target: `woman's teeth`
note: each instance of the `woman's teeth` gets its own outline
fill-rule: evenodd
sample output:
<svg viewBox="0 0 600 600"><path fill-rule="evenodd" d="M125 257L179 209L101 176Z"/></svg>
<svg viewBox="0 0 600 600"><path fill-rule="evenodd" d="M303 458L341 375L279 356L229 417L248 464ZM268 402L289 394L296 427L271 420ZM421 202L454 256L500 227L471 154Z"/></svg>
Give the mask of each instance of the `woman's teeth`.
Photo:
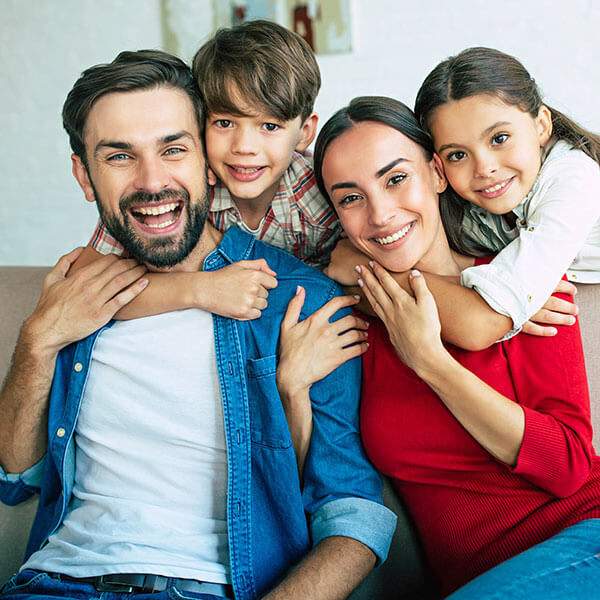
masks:
<svg viewBox="0 0 600 600"><path fill-rule="evenodd" d="M381 238L374 238L376 242L382 245L386 245L394 242L404 237L412 227L414 223L410 223L392 235Z"/></svg>

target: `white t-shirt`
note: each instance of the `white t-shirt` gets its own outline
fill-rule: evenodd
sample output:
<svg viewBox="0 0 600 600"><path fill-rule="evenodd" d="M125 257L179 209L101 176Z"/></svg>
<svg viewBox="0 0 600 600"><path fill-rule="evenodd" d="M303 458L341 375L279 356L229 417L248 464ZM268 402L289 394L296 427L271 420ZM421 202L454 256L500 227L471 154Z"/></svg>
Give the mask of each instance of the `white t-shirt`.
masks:
<svg viewBox="0 0 600 600"><path fill-rule="evenodd" d="M463 224L468 237L480 245L499 253L490 263L465 269L462 273L461 284L476 290L494 310L512 318L516 330L540 309L552 293L566 271L571 282L600 283L600 169L598 164L581 151L574 149L564 141L558 141L545 158L534 186L522 203L512 211L516 214L518 231L508 232L502 222L501 216L494 215L473 204L468 206Z"/></svg>
<svg viewBox="0 0 600 600"><path fill-rule="evenodd" d="M24 567L82 577L122 572L137 572L223 583L229 583L229 556L226 513L227 459L222 403L215 354L212 315L199 309L188 309L135 320L118 322L100 334L96 342L75 432L75 479L72 497L64 521L42 549L32 555Z"/></svg>

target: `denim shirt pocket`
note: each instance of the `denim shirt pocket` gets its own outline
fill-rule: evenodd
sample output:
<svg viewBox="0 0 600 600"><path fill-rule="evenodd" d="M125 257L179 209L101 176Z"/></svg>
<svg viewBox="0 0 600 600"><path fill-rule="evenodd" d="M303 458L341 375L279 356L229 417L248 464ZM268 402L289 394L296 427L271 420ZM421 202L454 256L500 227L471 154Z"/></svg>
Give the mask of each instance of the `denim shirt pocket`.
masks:
<svg viewBox="0 0 600 600"><path fill-rule="evenodd" d="M276 375L277 359L275 355L254 359L247 359L248 394L251 440L254 444L275 449L288 449L292 444L291 437L276 384Z"/></svg>

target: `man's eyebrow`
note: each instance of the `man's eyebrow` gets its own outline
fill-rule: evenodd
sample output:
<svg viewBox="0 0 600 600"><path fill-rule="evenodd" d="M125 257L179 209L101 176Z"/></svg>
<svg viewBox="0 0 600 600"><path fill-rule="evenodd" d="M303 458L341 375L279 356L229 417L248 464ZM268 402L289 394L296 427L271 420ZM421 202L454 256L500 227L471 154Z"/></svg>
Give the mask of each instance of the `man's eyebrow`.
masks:
<svg viewBox="0 0 600 600"><path fill-rule="evenodd" d="M96 157L101 149L105 148L126 150L130 150L134 147L132 145L126 142L107 140L101 139L97 144L94 149L94 156Z"/></svg>
<svg viewBox="0 0 600 600"><path fill-rule="evenodd" d="M188 131L183 130L173 134L168 135L164 137L160 140L161 145L170 143L179 140L183 138L187 138L195 142L194 136Z"/></svg>
<svg viewBox="0 0 600 600"><path fill-rule="evenodd" d="M511 123L507 121L498 121L487 128L482 132L480 136L480 140L485 139L489 135L496 129L503 126L510 125ZM437 151L438 154L445 150L451 148L455 147L459 147L462 145L451 142L440 147Z"/></svg>

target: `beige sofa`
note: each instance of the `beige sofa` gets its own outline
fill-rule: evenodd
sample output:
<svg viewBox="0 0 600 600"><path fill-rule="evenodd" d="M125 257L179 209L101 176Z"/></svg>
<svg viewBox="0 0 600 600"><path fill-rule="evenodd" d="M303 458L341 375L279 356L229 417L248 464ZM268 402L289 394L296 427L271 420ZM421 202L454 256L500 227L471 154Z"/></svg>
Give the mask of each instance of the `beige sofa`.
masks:
<svg viewBox="0 0 600 600"><path fill-rule="evenodd" d="M399 514L399 522L388 561L381 567L375 570L357 591L352 595L352 600L363 600L400 598L424 600L429 597L430 583L427 579L418 544L409 522L393 492L386 486L384 496L385 502ZM20 327L24 319L33 311L41 289L43 277L49 268L43 267L0 267L0 376L4 377ZM576 299L580 309L583 339L592 401L592 417L596 433L594 440L595 447L600 453L600 378L598 337L600 312L600 286L588 286L580 285ZM33 499L15 507L7 507L0 504L0 583L8 578L21 564L36 504Z"/></svg>

